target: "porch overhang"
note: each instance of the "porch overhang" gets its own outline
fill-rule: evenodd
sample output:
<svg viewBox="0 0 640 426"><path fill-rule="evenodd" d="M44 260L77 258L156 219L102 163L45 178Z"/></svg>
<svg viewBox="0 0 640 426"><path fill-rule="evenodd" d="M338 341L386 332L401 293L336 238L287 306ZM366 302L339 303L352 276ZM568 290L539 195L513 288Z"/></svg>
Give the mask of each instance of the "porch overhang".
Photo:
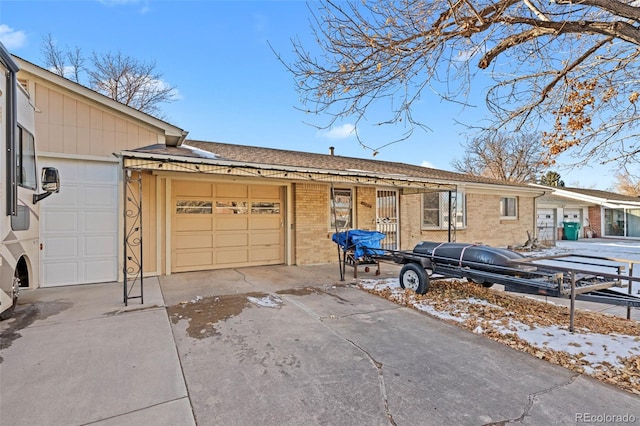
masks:
<svg viewBox="0 0 640 426"><path fill-rule="evenodd" d="M205 174L212 175L237 176L267 179L271 179L364 185L372 185L396 187L411 192L444 191L456 191L458 186L456 183L397 174L388 174L356 170L332 170L316 168L303 168L299 167L235 161L218 158L197 158L128 151L121 151L124 169Z"/></svg>

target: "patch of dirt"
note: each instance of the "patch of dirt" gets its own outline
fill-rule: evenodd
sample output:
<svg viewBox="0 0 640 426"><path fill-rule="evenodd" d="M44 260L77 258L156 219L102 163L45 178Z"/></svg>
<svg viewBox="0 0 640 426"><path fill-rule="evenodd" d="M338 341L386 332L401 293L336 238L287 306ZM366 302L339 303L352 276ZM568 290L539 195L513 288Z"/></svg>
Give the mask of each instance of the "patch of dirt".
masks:
<svg viewBox="0 0 640 426"><path fill-rule="evenodd" d="M513 333L504 334L491 325L495 320L507 327L511 319L533 327L556 326L568 329L570 321L570 312L569 308L544 302L457 280L435 280L430 283L429 293L420 296L411 290L405 290L400 293L388 288L367 291L390 300L398 304L414 308L422 301L440 312L445 312L453 316L462 311L466 314L464 321L444 320L475 333L480 326L483 335L517 350L527 352L536 357L580 373L585 373L586 363L579 354L572 355L566 352L533 346ZM615 334L634 336L640 341L640 322L600 313L575 309L574 325L575 331L608 335ZM589 375L604 382L612 384L631 393L640 395L640 356L620 358L624 367L607 366L590 371ZM469 303L469 298L485 300L489 304Z"/></svg>
<svg viewBox="0 0 640 426"><path fill-rule="evenodd" d="M282 295L286 295L303 296L313 294L318 294L319 292L318 290L310 287L305 287L307 288L299 288L282 290L275 292L278 294Z"/></svg>
<svg viewBox="0 0 640 426"><path fill-rule="evenodd" d="M182 320L187 320L189 324L186 331L189 336L193 338L201 339L221 334L215 329L215 324L238 315L247 307L252 306L247 297L262 298L268 296L264 293L256 293L258 292L235 295L228 295L214 296L203 298L197 298L194 300L167 307L167 310L170 320L175 324Z"/></svg>
<svg viewBox="0 0 640 426"><path fill-rule="evenodd" d="M322 294L327 295L336 299L341 303L347 303L347 300L327 290L319 288L306 287L304 288L300 288L281 290L276 292L277 294L282 295L304 296L312 294ZM345 284L340 286L335 285L332 287L339 288L346 288Z"/></svg>

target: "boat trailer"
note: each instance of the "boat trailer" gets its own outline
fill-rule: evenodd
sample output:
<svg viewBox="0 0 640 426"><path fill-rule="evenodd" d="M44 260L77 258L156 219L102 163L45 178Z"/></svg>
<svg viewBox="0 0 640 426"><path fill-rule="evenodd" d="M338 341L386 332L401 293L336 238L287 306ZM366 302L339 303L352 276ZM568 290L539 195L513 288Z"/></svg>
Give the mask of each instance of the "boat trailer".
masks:
<svg viewBox="0 0 640 426"><path fill-rule="evenodd" d="M447 278L465 279L488 288L499 283L508 291L571 299L570 330L573 331L575 299L623 306L627 306L627 319L631 318L631 308L640 308L640 292L632 295L633 283L640 281L640 276L634 276L634 265L640 262L587 255L567 254L539 257L527 257L520 253L511 250L474 244L422 241L411 251L390 250L373 247L360 247L360 263L365 264L381 262L392 262L403 265L399 275L400 287L413 290L419 294L424 294L428 291L430 279ZM343 257L342 276L348 259L354 259L353 255ZM349 265L357 269L357 263Z"/></svg>

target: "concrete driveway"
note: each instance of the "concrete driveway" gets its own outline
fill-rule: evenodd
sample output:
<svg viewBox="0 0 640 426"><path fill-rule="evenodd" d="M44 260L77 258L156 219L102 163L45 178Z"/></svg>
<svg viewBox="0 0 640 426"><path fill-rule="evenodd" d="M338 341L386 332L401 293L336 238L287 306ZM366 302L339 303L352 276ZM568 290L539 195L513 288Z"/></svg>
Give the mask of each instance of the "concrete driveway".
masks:
<svg viewBox="0 0 640 426"><path fill-rule="evenodd" d="M433 318L366 293L346 283L336 283L337 265L310 267L263 267L181 274L146 280L146 304L122 309L120 284L107 284L39 290L25 293L15 319L1 323L2 343L0 350L0 424L21 425L70 424L239 425L471 425L516 423L533 425L574 424L596 419L612 424L624 417L640 422L640 398L525 354ZM382 277L397 274L395 267L384 265Z"/></svg>

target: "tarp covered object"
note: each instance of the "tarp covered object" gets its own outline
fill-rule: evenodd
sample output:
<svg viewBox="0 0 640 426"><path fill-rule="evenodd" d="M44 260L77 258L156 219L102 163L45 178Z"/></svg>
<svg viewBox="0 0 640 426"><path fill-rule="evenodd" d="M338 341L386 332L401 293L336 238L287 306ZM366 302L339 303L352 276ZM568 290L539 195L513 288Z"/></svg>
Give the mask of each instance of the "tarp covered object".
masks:
<svg viewBox="0 0 640 426"><path fill-rule="evenodd" d="M473 244L423 241L416 245L413 251L415 253L428 256L437 264L441 264L456 265L462 267L468 267L482 270L491 271L496 269L501 270L508 267L522 269L531 269L531 265L522 265L512 262L525 258L525 256L519 253L505 249ZM499 267L492 269L491 265Z"/></svg>
<svg viewBox="0 0 640 426"><path fill-rule="evenodd" d="M356 258L360 258L368 255L383 254L383 250L380 250L381 246L381 240L385 238L386 234L376 231L368 231L356 229L332 234L332 240L340 246L343 251L352 250Z"/></svg>

